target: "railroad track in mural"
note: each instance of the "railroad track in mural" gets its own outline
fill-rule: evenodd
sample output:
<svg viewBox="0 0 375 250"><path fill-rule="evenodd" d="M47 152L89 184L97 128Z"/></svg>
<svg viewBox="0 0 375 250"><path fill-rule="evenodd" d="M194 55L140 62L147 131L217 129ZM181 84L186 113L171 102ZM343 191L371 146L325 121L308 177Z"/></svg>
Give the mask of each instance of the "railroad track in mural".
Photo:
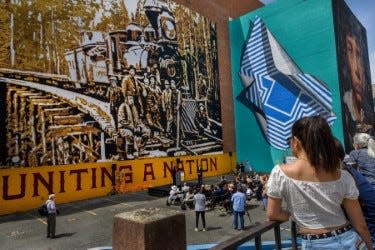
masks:
<svg viewBox="0 0 375 250"><path fill-rule="evenodd" d="M111 160L120 160L153 157L189 155L222 152L221 126L219 122L209 119L210 126L200 130L194 120L197 102L188 98L183 98L182 105L175 123L175 133L166 133L163 128L157 129L150 127L144 118L145 131L148 131L148 136L134 128L131 140L126 141L116 122L117 117L111 112L110 101L105 94L98 95L97 91L89 88L76 88L75 83L65 76L9 69L0 69L0 90L7 92L3 107L5 115L5 120L0 128L5 129L6 156L0 163L4 166L37 166L70 164ZM101 92L107 89L99 88ZM139 118L142 122L142 113Z"/></svg>

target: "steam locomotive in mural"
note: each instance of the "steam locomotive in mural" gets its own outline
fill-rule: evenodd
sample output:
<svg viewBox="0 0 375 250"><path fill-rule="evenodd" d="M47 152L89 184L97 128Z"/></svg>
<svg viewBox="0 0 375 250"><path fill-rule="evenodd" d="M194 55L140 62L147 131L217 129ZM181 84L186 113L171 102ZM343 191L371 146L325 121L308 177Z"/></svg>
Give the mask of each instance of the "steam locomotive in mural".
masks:
<svg viewBox="0 0 375 250"><path fill-rule="evenodd" d="M178 87L180 85L182 77L182 70L177 42L176 25L174 17L168 7L167 3L159 1L146 1L144 6L145 12L150 24L144 27L134 22L128 24L124 30L115 30L108 33L93 31L89 31L81 33L81 46L65 53L65 58L68 63L69 73L71 80L76 83L75 89L90 89L94 84L99 98L103 92L103 88L109 85L109 77L114 76L120 81L128 72L128 69L132 67L137 70L137 75L142 75L146 73L154 74L162 85L166 79L170 82L172 79Z"/></svg>
<svg viewBox="0 0 375 250"><path fill-rule="evenodd" d="M68 64L70 80L75 83L74 89L110 103L114 127L118 133L109 137L116 137L116 149L111 148L106 152L113 151L113 155L123 151L121 158L132 159L146 154L144 148L152 149L154 155L174 154L195 154L222 150L221 129L221 124L217 117L209 116L209 111L213 105L219 105L219 99L215 104L207 97L208 87L202 74L194 78L193 85L188 83L184 71L177 41L176 22L167 2L161 1L149 0L144 2L143 9L149 24L145 27L133 21L122 30L114 30L107 33L95 31L89 31L81 33L81 43L79 47L65 53L65 57ZM125 132L121 124L125 116L131 116L134 129L128 129L132 132ZM111 97L116 91L121 92L116 104L112 102ZM122 102L125 102L129 115L123 114ZM215 106L216 110L210 113L218 114L219 106ZM157 152L157 147L152 145L161 145L161 152ZM128 84L136 90L130 92ZM116 82L115 86L111 86L112 81ZM127 102L128 97L133 100ZM129 78L135 79L129 82ZM129 144L133 149L129 150Z"/></svg>
<svg viewBox="0 0 375 250"><path fill-rule="evenodd" d="M12 166L33 166L71 164L110 160L119 160L152 157L191 155L222 152L222 131L217 63L216 32L214 25L206 21L197 22L193 28L200 24L200 34L177 35L176 20L168 2L157 0L146 0L141 7L144 26L134 21L128 23L125 28L108 32L86 31L81 33L79 46L66 52L65 57L67 63L68 75L58 75L39 72L0 68L0 77L13 79L7 88L6 101L6 109L8 126L6 135L7 153L0 157L0 161ZM192 14L195 20L199 20L199 16Z"/></svg>

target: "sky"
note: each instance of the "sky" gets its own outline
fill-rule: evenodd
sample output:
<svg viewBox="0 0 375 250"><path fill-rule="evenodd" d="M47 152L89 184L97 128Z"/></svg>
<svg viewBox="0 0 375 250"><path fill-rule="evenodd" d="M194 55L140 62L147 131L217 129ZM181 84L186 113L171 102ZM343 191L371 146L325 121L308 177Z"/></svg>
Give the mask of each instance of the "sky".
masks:
<svg viewBox="0 0 375 250"><path fill-rule="evenodd" d="M365 28L367 32L367 38L369 54L370 65L370 69L371 73L372 83L375 84L375 15L372 13L375 13L375 0L344 0L355 15ZM269 4L278 0L259 0L265 4Z"/></svg>
<svg viewBox="0 0 375 250"><path fill-rule="evenodd" d="M128 11L129 11L129 15L131 13L135 13L137 5L138 0L124 0L125 3Z"/></svg>

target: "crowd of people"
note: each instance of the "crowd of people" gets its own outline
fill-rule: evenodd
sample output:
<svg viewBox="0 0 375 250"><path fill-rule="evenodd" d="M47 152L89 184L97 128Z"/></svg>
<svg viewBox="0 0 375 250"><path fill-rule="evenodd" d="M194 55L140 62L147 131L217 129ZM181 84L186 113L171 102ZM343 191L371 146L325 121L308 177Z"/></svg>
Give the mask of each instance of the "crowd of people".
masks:
<svg viewBox="0 0 375 250"><path fill-rule="evenodd" d="M302 240L303 249L372 249L375 241L375 141L370 135L362 133L356 134L354 138L354 150L347 155L338 139L334 137L328 124L325 119L319 116L306 117L296 121L292 129L290 144L295 160L284 164L276 165L270 174L260 175L253 171L245 173L244 166L240 164L236 167L237 173L230 181L223 175L215 185L202 185L201 180L199 185L189 187L186 182L180 189L173 185L167 204L171 204L178 199L182 209L190 208L196 211L196 226L195 231L199 231L199 218L201 218L204 232L206 228L205 211L220 206L228 213L233 214L233 229L244 230L244 216L246 212L246 201L253 198L258 199L269 220L286 221L290 219L296 223L298 233Z"/></svg>
<svg viewBox="0 0 375 250"><path fill-rule="evenodd" d="M206 224L205 212L219 206L229 214L233 214L233 229L244 230L244 217L247 212L247 200L258 199L269 220L286 221L290 219L296 223L298 232L302 240L302 249L373 249L375 241L375 141L370 135L362 133L356 134L354 138L354 149L347 156L339 140L334 137L328 124L325 119L319 116L301 118L295 122L292 128L292 135L289 143L296 160L284 164L276 165L270 174L259 174L253 171L245 172L243 165L239 164L236 169L237 173L231 177L221 176L216 184L208 185L203 183L203 177L201 165L197 169L198 181L197 185L189 186L186 182L181 186L180 180L174 179L166 205L179 205L184 211L188 208L195 210L196 218L195 231L200 231L198 222L202 221L202 231L207 231ZM46 202L48 211L47 220L47 237L55 238L56 216L55 195L51 194Z"/></svg>
<svg viewBox="0 0 375 250"><path fill-rule="evenodd" d="M205 211L218 208L224 211L228 214L233 214L233 229L244 230L244 216L246 212L247 201L254 199L258 200L263 209L266 210L267 206L267 200L266 185L269 175L265 174L261 175L255 172L246 173L241 171L240 167L238 172L227 179L227 176L221 176L215 184L208 185L203 184L201 177L196 185L189 185L185 182L182 186L173 185L170 190L170 192L166 202L167 205L178 205L185 211L187 208L194 209L196 213L196 226L195 231L199 231L198 227L199 217L201 217L204 231L206 230ZM240 223L238 224L238 217Z"/></svg>

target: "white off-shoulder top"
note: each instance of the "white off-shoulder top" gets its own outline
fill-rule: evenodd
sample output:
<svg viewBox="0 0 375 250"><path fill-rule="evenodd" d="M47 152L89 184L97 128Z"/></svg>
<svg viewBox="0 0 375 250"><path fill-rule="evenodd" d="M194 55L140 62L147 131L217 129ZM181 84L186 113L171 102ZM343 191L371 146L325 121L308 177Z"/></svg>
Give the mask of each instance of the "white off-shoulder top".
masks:
<svg viewBox="0 0 375 250"><path fill-rule="evenodd" d="M299 226L311 229L316 229L340 226L348 222L340 205L341 205L344 198L353 200L358 198L359 193L354 180L350 174L346 171L341 170L341 175L339 179L334 181L320 182L303 181L294 179L289 177L284 174L279 165L276 165L271 172L269 180L267 184L268 188L267 192L268 196L276 199L284 199L286 205L292 216L292 218Z"/></svg>

